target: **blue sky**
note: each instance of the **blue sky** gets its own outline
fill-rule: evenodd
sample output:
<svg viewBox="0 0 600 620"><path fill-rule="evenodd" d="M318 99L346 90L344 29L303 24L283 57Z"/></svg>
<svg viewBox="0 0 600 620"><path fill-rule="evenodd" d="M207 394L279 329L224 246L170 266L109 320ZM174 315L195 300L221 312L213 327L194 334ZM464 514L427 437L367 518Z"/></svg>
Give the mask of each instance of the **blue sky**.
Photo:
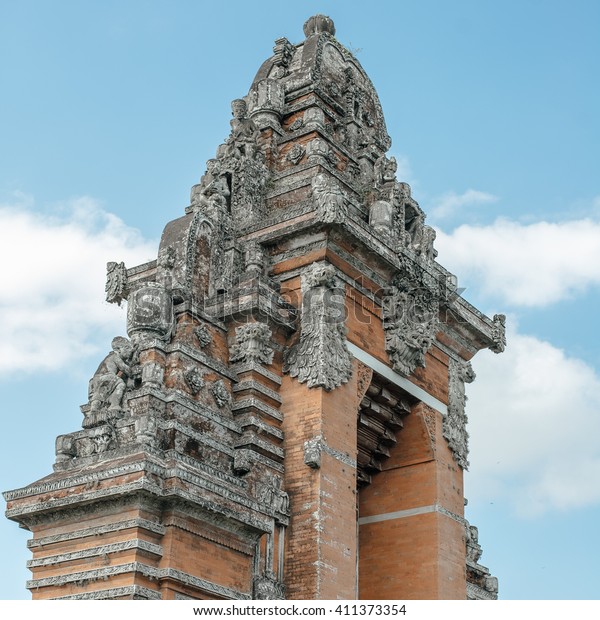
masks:
<svg viewBox="0 0 600 620"><path fill-rule="evenodd" d="M500 596L507 599L598 599L600 594L596 556L600 549L600 365L597 327L600 275L600 36L600 3L591 0L421 1L319 2L64 1L0 1L0 264L0 384L4 437L0 461L0 490L15 489L52 472L55 435L79 429L89 378L108 349L111 337L124 332L124 313L103 302L105 262L123 259L129 267L154 257L163 225L182 214L191 188L229 130L230 100L245 95L257 70L279 36L300 42L304 20L318 11L332 16L339 40L354 51L379 92L401 179L408 182L438 234L439 261L457 274L466 298L486 313L507 313L509 346L502 356L482 351L473 362L478 378L468 386L472 468L466 479L467 517L480 528L483 561L500 580ZM0 519L0 599L27 598L26 533Z"/></svg>

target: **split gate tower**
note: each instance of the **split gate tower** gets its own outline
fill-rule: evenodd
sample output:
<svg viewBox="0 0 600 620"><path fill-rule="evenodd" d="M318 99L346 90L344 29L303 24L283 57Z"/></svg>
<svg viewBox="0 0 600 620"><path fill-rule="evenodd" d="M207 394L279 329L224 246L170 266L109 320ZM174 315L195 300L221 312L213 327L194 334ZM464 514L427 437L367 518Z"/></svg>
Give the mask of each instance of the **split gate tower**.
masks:
<svg viewBox="0 0 600 620"><path fill-rule="evenodd" d="M504 350L504 315L487 318L458 295L455 278L436 261L435 234L406 182L396 178L396 161L385 155L391 145L377 93L358 61L336 38L332 19L316 14L304 24L305 40L295 45L283 37L275 41L274 54L260 67L247 95L232 102L231 134L217 149L182 216L165 226L156 260L137 266L108 263L107 301L127 304L127 337L117 337L89 384L89 402L82 406L82 429L57 437L54 473L26 487L6 493L7 516L32 532L29 588L36 599L435 599L496 598L497 582L481 564L476 530L464 518L463 471L468 465L464 386L475 378L468 360L480 349Z"/></svg>

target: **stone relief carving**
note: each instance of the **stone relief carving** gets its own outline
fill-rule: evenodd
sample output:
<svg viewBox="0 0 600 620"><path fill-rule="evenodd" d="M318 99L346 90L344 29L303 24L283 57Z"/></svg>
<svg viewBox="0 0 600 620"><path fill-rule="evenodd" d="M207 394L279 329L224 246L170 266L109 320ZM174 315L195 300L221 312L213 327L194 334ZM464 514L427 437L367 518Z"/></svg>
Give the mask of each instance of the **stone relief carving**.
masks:
<svg viewBox="0 0 600 620"><path fill-rule="evenodd" d="M223 408L227 405L231 405L232 397L231 399L231 394L228 389L227 389L223 380L217 380L213 385L211 390L214 397L216 403L219 408Z"/></svg>
<svg viewBox="0 0 600 620"><path fill-rule="evenodd" d="M371 382L373 377L373 371L370 367L365 364L361 362L357 362L357 401L360 405L360 403L364 397Z"/></svg>
<svg viewBox="0 0 600 620"><path fill-rule="evenodd" d="M273 574L254 577L253 586L255 600L281 600L285 598L285 587L283 583L277 580Z"/></svg>
<svg viewBox="0 0 600 620"><path fill-rule="evenodd" d="M304 123L304 121L303 117L299 117L293 121L288 127L288 131L292 132L297 130L303 127Z"/></svg>
<svg viewBox="0 0 600 620"><path fill-rule="evenodd" d="M477 564L482 554L482 548L478 542L478 528L474 526L467 524L465 530L466 528L466 540L467 556L467 560Z"/></svg>
<svg viewBox="0 0 600 620"><path fill-rule="evenodd" d="M171 294L162 286L154 282L149 282L139 287L129 295L127 314L127 333L137 342L149 338L158 338L165 341L169 341L174 327L173 299Z"/></svg>
<svg viewBox="0 0 600 620"><path fill-rule="evenodd" d="M494 327L493 332L493 337L494 341L493 345L489 347L494 353L500 353L504 351L506 347L506 316L503 314L495 314L493 318Z"/></svg>
<svg viewBox="0 0 600 620"><path fill-rule="evenodd" d="M281 480L277 477L269 477L266 482L257 483L257 500L269 510L287 515L289 515L289 498L288 493L281 489Z"/></svg>
<svg viewBox="0 0 600 620"><path fill-rule="evenodd" d="M185 370L184 377L185 381L189 388L192 395L198 394L203 387L205 383L203 377L203 372L196 367L192 367L186 371Z"/></svg>
<svg viewBox="0 0 600 620"><path fill-rule="evenodd" d="M317 206L317 216L320 221L329 223L334 222L341 222L345 220L348 212L346 200L341 190L335 180L324 174L318 174L312 180L312 193Z"/></svg>
<svg viewBox="0 0 600 620"><path fill-rule="evenodd" d="M304 463L313 469L319 469L321 465L321 460L322 444L321 437L316 437L304 442L303 451L304 449Z"/></svg>
<svg viewBox="0 0 600 620"><path fill-rule="evenodd" d="M254 277L260 276L264 274L267 262L267 259L264 248L257 242L252 241L245 245L244 255L245 269L246 273Z"/></svg>
<svg viewBox="0 0 600 620"><path fill-rule="evenodd" d="M107 262L107 278L105 287L106 297L106 301L110 303L116 303L120 306L123 300L127 298L127 281L128 283L127 271L124 262Z"/></svg>
<svg viewBox="0 0 600 620"><path fill-rule="evenodd" d="M272 332L268 326L262 323L254 322L256 323L248 323L236 328L236 339L230 350L230 361L235 362L248 361L252 361L267 365L272 364L274 352L271 343Z"/></svg>
<svg viewBox="0 0 600 620"><path fill-rule="evenodd" d="M133 374L131 366L136 352L131 342L123 337L115 337L112 341L112 350L101 363L89 383L89 411L85 415L83 423L84 428L93 427L110 419L119 417L123 414L125 393L128 386L127 381Z"/></svg>
<svg viewBox="0 0 600 620"><path fill-rule="evenodd" d="M431 346L437 334L439 321L438 316L439 305L437 297L429 288L413 284L407 279L401 277L384 300L383 307L385 338L385 346L394 370L405 376L409 376L417 367L425 367L425 355Z"/></svg>
<svg viewBox="0 0 600 620"><path fill-rule="evenodd" d="M231 104L233 117L231 121L231 133L226 143L226 155L237 159L246 158L253 159L256 154L258 146L257 141L260 133L254 122L247 115L247 105L245 99L234 99Z"/></svg>
<svg viewBox="0 0 600 620"><path fill-rule="evenodd" d="M304 147L297 143L296 143L287 154L286 159L292 163L292 164L297 165L301 161L305 154L306 150Z"/></svg>
<svg viewBox="0 0 600 620"><path fill-rule="evenodd" d="M204 348L209 345L212 341L212 337L206 325L202 324L194 329L194 334L196 337L201 348Z"/></svg>
<svg viewBox="0 0 600 620"><path fill-rule="evenodd" d="M343 287L338 285L335 269L332 265L324 263L314 263L306 268L302 276L303 298L302 303L300 337L299 342L286 351L284 358L284 371L297 378L300 383L306 382L309 387L321 387L329 391L347 382L352 374L352 359L346 345L345 310L345 299Z"/></svg>
<svg viewBox="0 0 600 620"><path fill-rule="evenodd" d="M468 419L465 413L465 406L467 399L465 392L465 384L473 382L475 378L475 374L470 363L462 360L458 361L451 358L449 362L449 393L448 412L443 421L443 434L458 465L464 469L468 469L468 434L466 428Z"/></svg>
<svg viewBox="0 0 600 620"><path fill-rule="evenodd" d="M203 176L200 183L192 187L191 196L191 205L202 209L214 218L220 212L226 212L230 201L230 190L226 179L222 171L220 162L214 158L207 161L207 172Z"/></svg>
<svg viewBox="0 0 600 620"><path fill-rule="evenodd" d="M273 61L275 66L280 69L273 77L279 78L284 77L287 73L295 51L295 47L286 37L282 37L275 40L275 45L273 49L274 55Z"/></svg>

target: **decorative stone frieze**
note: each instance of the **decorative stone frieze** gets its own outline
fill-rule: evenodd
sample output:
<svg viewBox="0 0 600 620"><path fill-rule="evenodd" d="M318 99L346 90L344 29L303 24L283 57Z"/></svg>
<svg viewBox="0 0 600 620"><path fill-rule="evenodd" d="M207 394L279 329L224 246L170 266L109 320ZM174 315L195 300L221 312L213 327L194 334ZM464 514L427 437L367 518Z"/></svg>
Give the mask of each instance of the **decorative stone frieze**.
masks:
<svg viewBox="0 0 600 620"><path fill-rule="evenodd" d="M303 293L300 333L300 341L285 352L284 371L311 387L321 387L329 391L347 382L352 374L352 359L346 344L345 310L344 287L339 285L334 267L325 263L315 263L304 270L302 277Z"/></svg>

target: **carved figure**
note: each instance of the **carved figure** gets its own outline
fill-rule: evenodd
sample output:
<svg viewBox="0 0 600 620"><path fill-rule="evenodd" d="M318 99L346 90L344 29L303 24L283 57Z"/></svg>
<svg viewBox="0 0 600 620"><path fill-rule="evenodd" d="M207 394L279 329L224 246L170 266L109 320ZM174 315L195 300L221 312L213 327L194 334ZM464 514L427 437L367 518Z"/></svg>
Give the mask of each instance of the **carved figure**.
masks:
<svg viewBox="0 0 600 620"><path fill-rule="evenodd" d="M257 140L260 134L259 130L251 119L247 117L247 105L244 99L235 99L232 103L232 110L233 118L231 121L231 134L227 142L227 155L232 156L237 159L246 158L253 159L257 153L258 145Z"/></svg>
<svg viewBox="0 0 600 620"><path fill-rule="evenodd" d="M96 372L90 381L89 385L90 421L94 421L94 414L102 410L114 413L120 413L123 409L124 396L127 388L127 380L132 374L131 363L134 357L135 349L129 340L123 337L115 337L112 341L112 352L108 354L99 366Z"/></svg>
<svg viewBox="0 0 600 620"><path fill-rule="evenodd" d="M324 222L339 222L344 220L347 216L347 205L343 194L336 182L330 177L324 174L318 174L312 180L312 188L313 196L317 205L317 214L320 220Z"/></svg>
<svg viewBox="0 0 600 620"><path fill-rule="evenodd" d="M230 194L230 190L225 177L222 175L221 168L219 161L215 159L209 159L207 162L207 171L203 176L200 183L192 188L191 202L193 206L203 207L209 211L213 210L222 211L226 210L229 203Z"/></svg>
<svg viewBox="0 0 600 620"><path fill-rule="evenodd" d="M416 232L418 236L413 242L413 247L419 256L428 261L433 261L437 253L433 246L436 236L435 230L431 227L423 224Z"/></svg>

